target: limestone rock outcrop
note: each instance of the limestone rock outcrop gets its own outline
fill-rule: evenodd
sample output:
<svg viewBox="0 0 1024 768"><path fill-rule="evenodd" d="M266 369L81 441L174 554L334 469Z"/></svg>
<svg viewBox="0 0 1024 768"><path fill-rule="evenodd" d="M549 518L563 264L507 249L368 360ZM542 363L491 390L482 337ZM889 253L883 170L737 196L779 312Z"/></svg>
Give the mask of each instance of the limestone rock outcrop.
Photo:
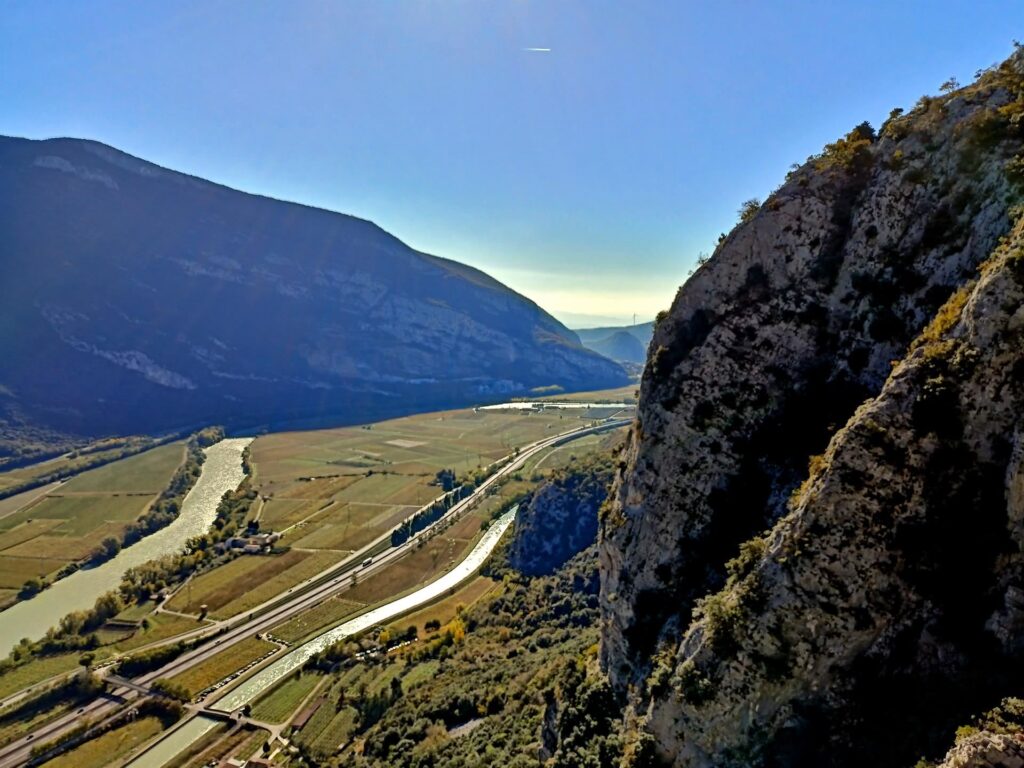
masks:
<svg viewBox="0 0 1024 768"><path fill-rule="evenodd" d="M509 554L510 563L523 573L534 576L550 574L574 556L595 543L598 529L598 512L607 495L607 488L612 478L611 468L598 461L583 461L577 466L572 466L546 482L520 504Z"/></svg>
<svg viewBox="0 0 1024 768"><path fill-rule="evenodd" d="M1017 55L965 88L921 103L906 115L894 114L877 135L864 124L798 169L749 219L738 226L680 291L670 311L657 324L641 386L640 405L600 533L603 665L658 758L678 767L912 765L919 754L942 754L953 726L1024 684L1021 649L1022 605L1021 435L1024 423L1024 225L1014 226L1022 199L1024 75Z"/></svg>

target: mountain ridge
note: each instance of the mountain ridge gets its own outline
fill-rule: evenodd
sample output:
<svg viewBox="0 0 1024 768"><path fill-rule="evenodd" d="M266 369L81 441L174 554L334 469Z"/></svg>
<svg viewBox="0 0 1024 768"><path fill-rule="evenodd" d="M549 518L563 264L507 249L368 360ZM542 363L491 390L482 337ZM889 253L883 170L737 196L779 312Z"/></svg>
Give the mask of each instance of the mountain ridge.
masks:
<svg viewBox="0 0 1024 768"><path fill-rule="evenodd" d="M641 363L645 362L649 345L653 335L654 323L652 321L628 326L615 327L617 326L575 329L582 344L588 348L614 360L631 363Z"/></svg>
<svg viewBox="0 0 1024 768"><path fill-rule="evenodd" d="M92 140L1 138L0 143L0 225L7 279L0 289L0 323L19 332L0 337L0 413L9 432L33 428L83 435L162 430L202 422L271 425L312 418L331 423L474 402L553 385L569 390L619 385L627 379L619 366L579 346L578 337L537 305L478 269L441 257L420 253L369 220L246 192L164 168Z"/></svg>

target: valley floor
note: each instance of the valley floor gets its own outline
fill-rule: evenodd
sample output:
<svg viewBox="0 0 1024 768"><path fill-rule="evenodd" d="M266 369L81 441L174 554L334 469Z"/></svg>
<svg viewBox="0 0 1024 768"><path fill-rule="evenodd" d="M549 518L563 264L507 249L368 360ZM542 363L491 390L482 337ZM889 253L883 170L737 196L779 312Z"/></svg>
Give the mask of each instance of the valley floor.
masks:
<svg viewBox="0 0 1024 768"><path fill-rule="evenodd" d="M606 452L622 431L584 436L571 443L551 443L553 436L608 419L630 418L630 409L613 405L585 409L524 411L466 410L420 415L361 427L268 435L258 438L247 453L251 473L239 493L233 523L240 535L254 531L279 534L272 547L252 556L230 548L216 555L211 543L189 560L192 574L176 584L173 572L163 574L171 597L162 601L125 599L121 612L102 625L84 650L101 680L112 668L124 677L134 670L162 669L177 656L186 660L196 638L235 629L274 604L281 604L326 581L327 573L352 582L259 633L168 678L165 688L186 703L246 668L323 632L345 620L435 578L462 559L492 520L548 477L589 454ZM357 695L382 707L385 693L418 688L433 678L466 635L465 612L504 593L508 584L481 574L417 612L354 639L343 652L352 658L339 673L334 663L292 675L257 701L243 724L218 728L194 746L196 765L219 755L249 756L270 738L275 764L286 764L298 754L323 763L344 743L355 742L373 725L355 697L351 706L338 702ZM81 691L83 651L25 650L0 675L0 745L24 741L90 697ZM540 440L548 447L527 453L515 471L502 474L467 509L422 540L411 541L405 553L361 579L356 571L364 555L390 551L389 531L444 493L439 485L441 469L475 486L485 483L503 461ZM121 762L138 753L175 718L160 710L145 720L108 723L79 747L55 759L86 766L108 752L93 745L105 740ZM627 391L579 394L576 399L620 404ZM467 737L481 727L471 718L457 725ZM295 719L309 721L290 738ZM0 765L17 765L6 760L7 751L0 746Z"/></svg>

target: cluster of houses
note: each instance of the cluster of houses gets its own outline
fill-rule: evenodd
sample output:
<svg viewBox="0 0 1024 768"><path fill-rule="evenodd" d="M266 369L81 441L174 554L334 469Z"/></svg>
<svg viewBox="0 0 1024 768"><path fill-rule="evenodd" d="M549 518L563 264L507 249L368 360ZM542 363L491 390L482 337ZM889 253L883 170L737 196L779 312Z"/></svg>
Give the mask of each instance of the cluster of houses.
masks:
<svg viewBox="0 0 1024 768"><path fill-rule="evenodd" d="M215 545L215 550L220 554L233 549L240 549L247 554L257 554L269 552L272 547L281 537L281 533L267 532L240 536L233 536Z"/></svg>

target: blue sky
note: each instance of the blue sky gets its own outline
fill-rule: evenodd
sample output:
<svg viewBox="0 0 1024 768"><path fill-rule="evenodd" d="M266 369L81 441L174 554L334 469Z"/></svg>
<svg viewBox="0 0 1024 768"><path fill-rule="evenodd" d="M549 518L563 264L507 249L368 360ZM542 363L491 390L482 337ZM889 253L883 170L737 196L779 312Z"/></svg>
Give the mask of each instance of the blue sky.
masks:
<svg viewBox="0 0 1024 768"><path fill-rule="evenodd" d="M0 133L30 137L73 136L97 139L149 160L238 188L368 217L418 249L478 265L573 325L583 316L648 319L668 304L701 251L711 251L718 234L731 228L742 200L766 196L789 168L866 118L877 126L894 106L908 107L952 75L967 83L975 71L1007 56L1014 37L1024 37L1022 2L873 2L621 2L611 1L289 2L56 2L8 0L0 6Z"/></svg>

